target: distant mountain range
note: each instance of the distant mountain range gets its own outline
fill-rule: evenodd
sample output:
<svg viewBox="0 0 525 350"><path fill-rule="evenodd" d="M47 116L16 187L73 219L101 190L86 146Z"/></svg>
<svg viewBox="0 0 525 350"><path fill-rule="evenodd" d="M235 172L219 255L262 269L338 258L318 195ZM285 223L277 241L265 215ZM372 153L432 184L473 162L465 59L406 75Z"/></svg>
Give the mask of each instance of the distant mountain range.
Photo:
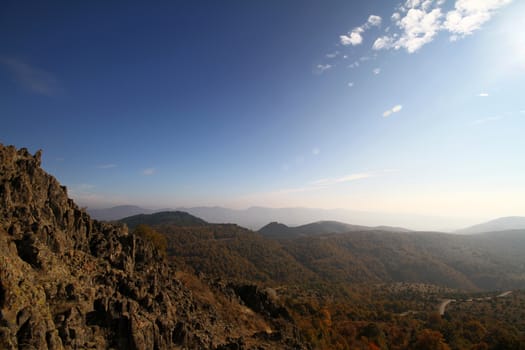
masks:
<svg viewBox="0 0 525 350"><path fill-rule="evenodd" d="M525 217L515 216L508 217L504 217L493 220L483 223L472 226L462 229L456 231L456 233L467 234L476 234L490 232L498 231L515 230L525 229Z"/></svg>
<svg viewBox="0 0 525 350"><path fill-rule="evenodd" d="M334 221L345 222L363 226L371 226L384 225L409 228L415 230L430 230L446 232L466 226L466 222L460 219L404 214L362 212L343 209L322 209L297 207L293 208L280 208L252 207L245 209L232 209L221 207L180 207L173 209L163 209L155 210L134 206L127 205L104 209L87 209L90 215L97 220L112 221L139 214L149 214L162 211L183 211L198 217L210 223L234 223L256 231L271 222L280 222L290 226L298 226L307 224L317 221Z"/></svg>
<svg viewBox="0 0 525 350"><path fill-rule="evenodd" d="M378 231L401 232L409 232L411 231L403 228L384 226L380 226L374 227L348 224L336 221L320 221L295 227L290 227L281 223L273 222L261 228L258 232L268 237L283 239L281 238L293 238L305 236L334 233L344 233L362 231L369 231L373 230Z"/></svg>
<svg viewBox="0 0 525 350"><path fill-rule="evenodd" d="M360 212L342 209L289 208L278 208L252 207L240 210L221 207L181 207L174 209L161 209L155 210L132 205L124 205L103 209L87 209L88 213L95 219L105 221L114 221L138 214L150 214L165 211L182 211L203 219L209 223L234 223L253 230L260 230L269 223L278 222L291 227L306 225L315 222L335 221L351 223L357 227L373 227L378 230L382 228L377 223L384 223L386 230L391 231L397 227L404 227L415 230L428 230L469 234L516 229L525 229L525 217L516 216L499 218L485 223L453 231L452 229L466 226L462 221L456 221L446 218L389 214L382 214L366 212Z"/></svg>
<svg viewBox="0 0 525 350"><path fill-rule="evenodd" d="M261 282L281 284L356 283L380 283L387 282L428 283L467 290L500 290L525 287L524 263L525 230L516 230L470 235L449 234L433 232L416 232L396 227L372 227L347 224L335 221L321 221L295 227L273 222L254 232L234 224L210 224L189 214L181 212L164 212L148 215L137 215L120 221L133 225L141 223L151 225L167 238L168 254L175 262L211 276L225 276L237 280L256 280Z"/></svg>
<svg viewBox="0 0 525 350"><path fill-rule="evenodd" d="M97 220L106 221L112 221L121 219L127 217L140 214L150 214L155 212L155 210L147 209L132 205L123 205L109 208L99 209L87 209L91 217Z"/></svg>

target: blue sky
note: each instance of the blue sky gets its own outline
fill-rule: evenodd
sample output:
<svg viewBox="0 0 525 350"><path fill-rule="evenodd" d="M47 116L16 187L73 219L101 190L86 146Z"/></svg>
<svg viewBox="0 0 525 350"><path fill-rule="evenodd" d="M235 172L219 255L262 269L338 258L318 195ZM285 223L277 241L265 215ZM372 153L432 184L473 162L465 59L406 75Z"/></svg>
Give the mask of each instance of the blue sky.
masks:
<svg viewBox="0 0 525 350"><path fill-rule="evenodd" d="M153 208L204 205L244 208L250 206L340 208L378 212L444 216L474 221L506 215L525 215L525 137L525 31L522 23L525 3L514 0L347 1L300 1L167 1L154 3L122 1L100 3L3 1L0 5L0 142L36 150L44 149L43 166L63 183L82 206L103 207L120 204L136 204Z"/></svg>

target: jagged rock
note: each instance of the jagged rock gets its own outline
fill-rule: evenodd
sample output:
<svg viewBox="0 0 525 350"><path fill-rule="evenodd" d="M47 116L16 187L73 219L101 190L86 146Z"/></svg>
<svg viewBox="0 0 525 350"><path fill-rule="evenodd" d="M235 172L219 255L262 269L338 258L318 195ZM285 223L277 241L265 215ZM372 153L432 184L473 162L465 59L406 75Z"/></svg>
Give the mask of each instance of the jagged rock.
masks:
<svg viewBox="0 0 525 350"><path fill-rule="evenodd" d="M271 295L256 288L221 284L209 285L204 281L200 281L201 290L192 290L175 278L175 271L157 251L154 244L128 232L127 226L95 222L67 196L67 189L40 167L41 152L32 155L26 150L0 144L0 349L207 349L307 349L296 336L296 330L285 309L272 301ZM238 318L235 313L245 312L244 302L254 312ZM275 331L272 335L261 336L270 327Z"/></svg>

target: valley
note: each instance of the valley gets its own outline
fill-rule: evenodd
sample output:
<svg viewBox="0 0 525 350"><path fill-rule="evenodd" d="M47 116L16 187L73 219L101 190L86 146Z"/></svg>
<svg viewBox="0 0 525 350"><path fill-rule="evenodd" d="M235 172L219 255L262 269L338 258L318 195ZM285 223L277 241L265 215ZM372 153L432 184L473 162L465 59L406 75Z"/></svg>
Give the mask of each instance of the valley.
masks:
<svg viewBox="0 0 525 350"><path fill-rule="evenodd" d="M131 216L116 222L95 222L67 196L67 189L40 168L40 154L31 155L25 150L2 146L0 150L2 209L1 213L0 316L1 347L7 349L30 348L68 349L72 348L211 349L520 349L525 340L525 258L522 253L525 247L525 230L515 230L467 235L413 231L395 227L369 227L330 221L322 221L295 227L272 223L256 232L234 224L212 224L185 212L169 211Z"/></svg>

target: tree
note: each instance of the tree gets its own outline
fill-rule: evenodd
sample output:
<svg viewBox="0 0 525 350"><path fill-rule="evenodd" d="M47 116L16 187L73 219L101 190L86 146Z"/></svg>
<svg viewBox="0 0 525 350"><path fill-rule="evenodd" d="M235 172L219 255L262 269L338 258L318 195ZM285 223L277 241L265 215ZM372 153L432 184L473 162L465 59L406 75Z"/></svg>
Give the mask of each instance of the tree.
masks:
<svg viewBox="0 0 525 350"><path fill-rule="evenodd" d="M450 350L450 347L444 342L443 336L440 332L428 329L423 329L417 337L416 342L413 348L415 350Z"/></svg>
<svg viewBox="0 0 525 350"><path fill-rule="evenodd" d="M153 245L159 252L162 256L166 256L167 242L166 237L160 233L159 233L149 226L148 225L140 224L135 229L133 233L146 241L150 241Z"/></svg>

